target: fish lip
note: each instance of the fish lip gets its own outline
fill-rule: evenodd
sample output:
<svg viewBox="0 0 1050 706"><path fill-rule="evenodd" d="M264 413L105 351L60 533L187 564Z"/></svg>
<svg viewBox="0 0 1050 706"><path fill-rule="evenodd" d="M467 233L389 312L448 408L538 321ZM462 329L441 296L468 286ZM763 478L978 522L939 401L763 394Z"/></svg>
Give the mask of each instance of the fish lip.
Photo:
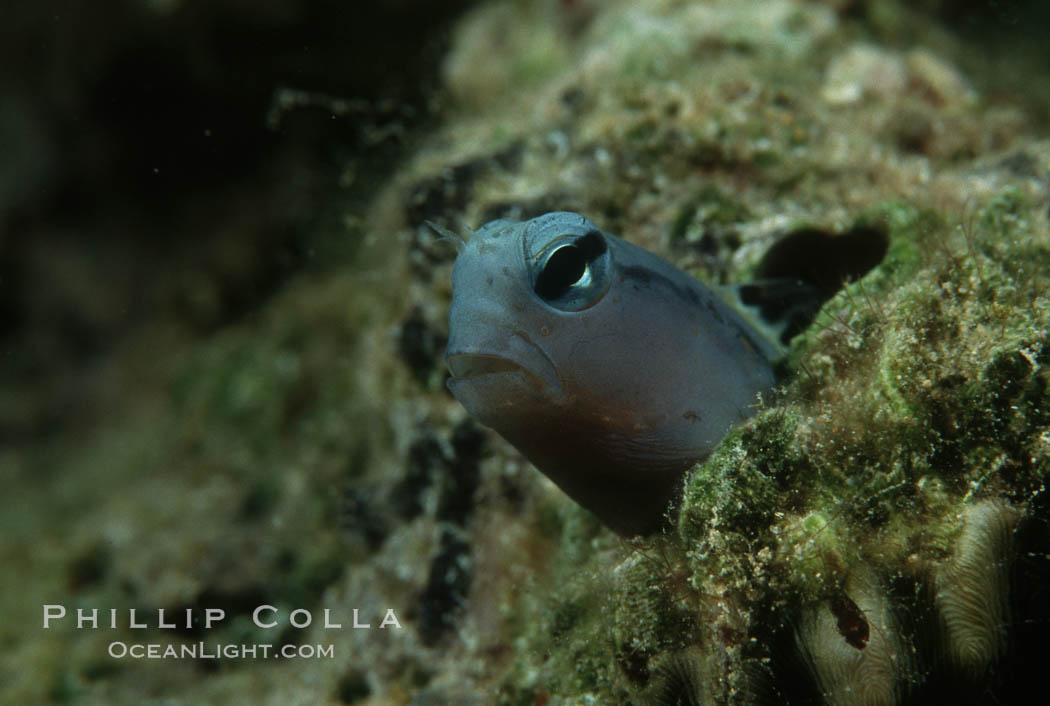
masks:
<svg viewBox="0 0 1050 706"><path fill-rule="evenodd" d="M561 398L563 394L562 381L556 367L540 346L536 345L525 331L513 331L507 342L491 347L457 347L446 351L446 364L451 376L449 382L450 388L481 381L495 380L499 376L516 376L525 381L537 391L543 390L552 400ZM493 348L498 348L501 352L495 352Z"/></svg>
<svg viewBox="0 0 1050 706"><path fill-rule="evenodd" d="M460 352L446 354L446 363L453 382L462 382L499 374L515 373L530 374L522 365L506 357L489 353L483 353Z"/></svg>

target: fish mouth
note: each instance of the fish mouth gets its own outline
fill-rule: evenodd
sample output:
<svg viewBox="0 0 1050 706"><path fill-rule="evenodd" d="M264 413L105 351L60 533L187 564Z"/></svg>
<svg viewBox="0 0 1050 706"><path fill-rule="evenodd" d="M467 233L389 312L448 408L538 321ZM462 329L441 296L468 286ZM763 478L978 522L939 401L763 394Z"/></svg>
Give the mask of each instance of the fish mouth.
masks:
<svg viewBox="0 0 1050 706"><path fill-rule="evenodd" d="M520 389L523 384L534 392L556 400L563 394L562 385L556 367L544 351L532 341L525 332L515 331L510 337L500 340L497 345L478 347L474 345L454 345L446 352L446 364L451 376L449 386L455 394L459 391L466 393L467 389L482 390L496 390L502 388L508 393L513 389ZM505 383L511 385L507 389Z"/></svg>
<svg viewBox="0 0 1050 706"><path fill-rule="evenodd" d="M499 355L486 354L458 353L448 355L446 361L453 380L457 382L465 381L493 375L508 373L516 373L529 374L527 370L519 363Z"/></svg>
<svg viewBox="0 0 1050 706"><path fill-rule="evenodd" d="M471 414L487 425L494 410L517 406L529 400L541 400L546 404L557 404L564 396L557 374L546 358L529 358L519 361L499 354L475 352L458 352L446 354L446 362L450 375L446 385L450 391Z"/></svg>

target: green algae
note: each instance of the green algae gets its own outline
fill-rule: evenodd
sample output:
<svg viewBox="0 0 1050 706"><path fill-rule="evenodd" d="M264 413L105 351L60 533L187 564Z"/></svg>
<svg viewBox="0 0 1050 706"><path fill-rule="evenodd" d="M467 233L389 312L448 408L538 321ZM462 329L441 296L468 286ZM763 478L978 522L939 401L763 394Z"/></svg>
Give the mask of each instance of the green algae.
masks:
<svg viewBox="0 0 1050 706"><path fill-rule="evenodd" d="M706 185L696 195L683 205L673 221L670 230L672 244L681 241L696 243L703 237L710 234L719 240L731 239L736 237L732 227L749 220L754 216L746 205L726 195L714 185Z"/></svg>

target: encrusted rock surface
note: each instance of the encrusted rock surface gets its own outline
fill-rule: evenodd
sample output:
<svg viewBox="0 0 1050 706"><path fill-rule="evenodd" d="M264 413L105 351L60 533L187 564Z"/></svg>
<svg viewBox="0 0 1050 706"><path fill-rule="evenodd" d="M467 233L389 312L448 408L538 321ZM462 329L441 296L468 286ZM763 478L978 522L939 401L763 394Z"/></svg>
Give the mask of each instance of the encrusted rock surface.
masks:
<svg viewBox="0 0 1050 706"><path fill-rule="evenodd" d="M1048 616L1041 592L1050 584L1045 478L1050 469L1050 138L1044 126L1049 97L993 94L961 37L894 3L774 1L535 2L481 3L459 22L443 66L446 117L369 200L346 206L352 258L293 277L256 313L191 342L155 330L117 349L98 368L98 384L129 391L121 409L85 434L0 450L0 476L5 479L0 685L2 703L199 703L512 704L792 702L871 703L959 697L974 688L1007 702L1036 676L1029 649ZM456 229L558 209L575 210L715 284L747 280L772 244L801 231L889 244L882 263L838 293L790 347L780 390L691 474L673 532L624 543L566 498L500 439L473 424L445 390L442 355L454 247L434 237L425 219ZM263 661L116 660L105 654L111 641L332 644L334 659ZM38 629L44 603L144 611L225 608L230 618L214 630ZM261 604L315 612L311 627L261 630L248 619ZM377 628L392 607L404 628ZM372 630L349 629L355 607ZM345 629L323 629L325 607Z"/></svg>

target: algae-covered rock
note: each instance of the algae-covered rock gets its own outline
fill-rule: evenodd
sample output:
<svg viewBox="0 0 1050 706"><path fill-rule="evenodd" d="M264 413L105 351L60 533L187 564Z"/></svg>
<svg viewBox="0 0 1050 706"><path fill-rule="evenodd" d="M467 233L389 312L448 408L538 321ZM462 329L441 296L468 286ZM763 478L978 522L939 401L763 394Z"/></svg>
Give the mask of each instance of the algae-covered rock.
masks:
<svg viewBox="0 0 1050 706"><path fill-rule="evenodd" d="M994 78L974 70L972 43L898 2L481 2L459 20L441 68L441 120L372 183L365 160L353 160L342 231L317 236L342 254L288 277L253 313L192 336L158 325L113 348L91 378L119 404L80 431L0 450L0 475L5 479L0 694L3 703L240 703L478 704L936 702L985 693L1009 703L1035 682L1049 571L1045 480L1050 468L1050 139L1041 121L1046 97L988 93ZM426 220L459 232L498 217L523 218L562 209L582 212L606 230L659 253L713 286L805 268L830 297L813 322L790 341L777 388L684 479L682 499L663 534L624 542L569 500L502 440L473 423L445 390L443 360L454 244L436 237ZM201 642L331 648L330 656L297 659L135 660L109 656L113 642L191 645ZM72 620L39 628L46 604L119 611L117 628L78 629ZM0 411L10 421L36 409L4 391ZM192 618L184 628L161 628L157 610ZM273 629L251 619L258 606L273 607ZM209 607L228 616L212 629L201 623ZM129 627L131 608L148 617L147 629ZM310 612L310 625L292 624L295 610Z"/></svg>

